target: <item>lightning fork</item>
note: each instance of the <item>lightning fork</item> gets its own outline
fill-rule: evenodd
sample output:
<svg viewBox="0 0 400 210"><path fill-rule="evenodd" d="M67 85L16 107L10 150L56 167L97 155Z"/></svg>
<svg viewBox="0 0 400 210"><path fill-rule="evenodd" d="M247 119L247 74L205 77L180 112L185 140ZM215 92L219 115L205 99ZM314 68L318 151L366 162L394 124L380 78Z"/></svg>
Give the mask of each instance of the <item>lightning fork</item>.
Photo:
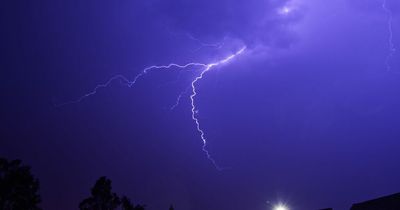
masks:
<svg viewBox="0 0 400 210"><path fill-rule="evenodd" d="M197 115L198 109L196 108L195 101L195 97L196 97L198 93L196 88L196 84L201 80L203 79L204 75L214 67L215 67L228 62L233 59L237 56L241 54L245 51L246 47L244 47L237 51L236 53L229 56L224 59L214 63L208 64L206 66L200 74L200 75L195 78L191 83L192 90L192 94L190 96L191 104L192 120L195 122L197 130L200 134L200 138L202 139L203 143L202 149L204 153L208 156L207 157L219 171L223 170L225 168L220 167L212 157L207 149L207 140L205 136L205 133L201 127L200 122L196 115Z"/></svg>
<svg viewBox="0 0 400 210"><path fill-rule="evenodd" d="M383 9L386 13L388 17L388 21L387 19L389 37L388 38L389 52L385 60L385 63L387 71L391 71L391 67L390 62L391 58L392 58L396 51L395 45L393 41L393 14L391 10L387 7L387 0L383 0L382 7Z"/></svg>
<svg viewBox="0 0 400 210"><path fill-rule="evenodd" d="M195 123L197 130L203 143L202 150L213 164L217 170L223 170L224 168L220 167L212 157L207 149L207 141L204 130L201 128L200 121L197 116L198 110L195 103L195 98L198 94L197 87L198 82L203 79L205 74L214 68L221 65L227 63L232 60L237 56L241 54L246 50L246 45L238 51L228 56L223 59L213 63L209 63L209 64L193 62L182 65L174 63L171 63L167 65L155 65L144 68L142 72L140 73L132 80L127 79L124 75L116 75L110 78L107 82L97 85L92 91L85 94L75 100L56 105L58 107L70 104L78 103L91 96L96 94L99 89L108 87L113 81L118 80L126 86L131 87L136 84L137 81L151 71L158 70L169 70L173 68L185 69L191 67L201 67L200 74L193 79L188 89L181 93L178 97L175 105L171 107L171 109L175 108L179 103L183 95L191 88L190 102L191 106L191 115L192 119Z"/></svg>

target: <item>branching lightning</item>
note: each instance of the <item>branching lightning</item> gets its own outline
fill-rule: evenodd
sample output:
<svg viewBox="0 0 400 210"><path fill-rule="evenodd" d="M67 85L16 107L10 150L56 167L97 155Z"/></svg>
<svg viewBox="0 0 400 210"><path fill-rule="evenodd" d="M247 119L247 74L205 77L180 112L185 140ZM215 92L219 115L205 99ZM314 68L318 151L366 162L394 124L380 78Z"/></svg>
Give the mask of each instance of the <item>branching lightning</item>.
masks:
<svg viewBox="0 0 400 210"><path fill-rule="evenodd" d="M385 63L387 71L391 71L391 68L390 61L394 55L396 51L395 45L393 41L393 15L392 11L388 8L387 4L387 0L383 0L382 7L383 9L386 13L388 17L387 24L389 36L388 38L389 52L385 60Z"/></svg>
<svg viewBox="0 0 400 210"><path fill-rule="evenodd" d="M195 99L198 94L197 86L198 82L204 78L205 74L211 70L216 67L224 64L232 60L237 56L241 54L246 50L246 45L236 52L228 56L223 59L216 62L207 64L205 63L201 63L193 62L182 65L174 63L171 63L167 65L161 65L159 66L155 65L147 67L140 73L131 80L122 75L116 75L112 77L106 82L98 85L91 91L83 95L77 99L60 104L55 105L58 107L70 104L78 103L93 95L97 93L99 89L107 87L115 81L119 81L124 85L131 87L135 85L137 81L151 71L158 70L184 69L191 67L199 67L201 70L198 76L195 77L191 82L190 86L178 96L175 104L171 108L171 110L178 106L180 101L184 94L188 92L191 88L191 95L189 96L191 107L191 116L196 126L197 131L200 135L203 145L202 150L206 155L209 160L210 160L217 170L224 170L216 162L211 156L209 151L207 149L207 141L204 130L201 127L200 121L197 116L198 110L195 103Z"/></svg>
<svg viewBox="0 0 400 210"><path fill-rule="evenodd" d="M225 44L227 37L225 36L221 42L205 42L198 38L197 38L192 34L187 32L185 33L178 33L174 32L168 28L167 27L167 31L171 34L175 36L184 36L194 42L199 45L196 49L190 51L192 52L196 52L204 48L212 48L218 50L222 48Z"/></svg>
<svg viewBox="0 0 400 210"><path fill-rule="evenodd" d="M224 43L224 40L223 42L213 43L206 43L197 38L195 38L192 34L188 33L186 34L188 38L196 42L200 45L198 48L193 51L194 52L195 52L203 48L208 48L208 47L217 49L221 49L223 47ZM226 36L224 39L225 40Z"/></svg>
<svg viewBox="0 0 400 210"><path fill-rule="evenodd" d="M136 84L136 83L140 78L144 76L150 71L155 70L166 69L170 69L174 67L176 68L183 69L190 67L197 66L206 67L207 65L206 64L198 63L188 63L184 65L174 64L176 63L172 63L167 65L155 66L157 65L147 67L132 80L130 80L124 76L122 75L116 75L112 77L106 82L98 85L90 92L78 98L78 99L59 104L55 105L58 107L70 104L78 103L82 101L92 95L96 94L99 89L108 87L113 81L118 80L125 85L129 87L131 87Z"/></svg>
<svg viewBox="0 0 400 210"><path fill-rule="evenodd" d="M186 88L186 90L180 93L177 98L175 104L172 106L171 106L170 110L174 110L179 104L184 94L185 94L190 90L188 89L192 86L188 86L190 87Z"/></svg>
<svg viewBox="0 0 400 210"><path fill-rule="evenodd" d="M202 79L203 79L204 75L214 67L225 63L228 62L233 59L238 55L242 54L246 48L247 47L244 47L240 49L240 50L224 59L214 63L208 64L206 66L200 74L200 75L195 78L191 83L192 90L192 94L190 96L191 103L192 109L191 108L192 116L192 120L195 122L197 130L200 134L200 136L203 142L203 145L202 150L206 153L207 157L214 165L218 170L224 169L217 165L216 161L212 158L208 150L206 149L207 145L207 140L205 136L205 132L201 129L200 122L196 115L198 110L197 109L195 105L195 98L198 93L197 94L196 88L196 84Z"/></svg>

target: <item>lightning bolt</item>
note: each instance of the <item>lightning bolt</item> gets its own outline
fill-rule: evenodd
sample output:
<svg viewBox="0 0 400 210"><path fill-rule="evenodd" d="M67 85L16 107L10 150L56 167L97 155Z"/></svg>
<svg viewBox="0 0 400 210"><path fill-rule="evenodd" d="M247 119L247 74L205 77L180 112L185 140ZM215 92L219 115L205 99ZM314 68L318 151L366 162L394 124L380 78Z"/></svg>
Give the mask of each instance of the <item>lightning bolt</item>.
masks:
<svg viewBox="0 0 400 210"><path fill-rule="evenodd" d="M385 63L387 71L391 71L391 68L390 61L394 55L396 50L395 45L393 41L393 15L392 11L388 8L387 4L387 0L384 0L382 4L382 7L386 14L387 14L388 20L387 24L389 36L388 38L389 52L385 60Z"/></svg>
<svg viewBox="0 0 400 210"><path fill-rule="evenodd" d="M223 170L224 168L220 167L212 157L207 149L207 141L205 133L201 126L199 118L197 116L198 110L195 103L195 99L198 94L197 88L197 84L204 78L205 74L211 70L216 67L227 63L232 60L237 56L241 54L246 50L246 45L239 50L223 59L216 62L207 64L205 63L201 63L193 62L182 65L174 63L171 63L167 65L155 65L147 67L143 71L137 75L131 80L122 75L116 75L112 77L107 81L105 83L99 84L91 91L85 94L78 98L78 99L55 105L57 107L66 106L64 105L79 103L87 98L96 94L99 89L108 87L110 85L115 81L119 81L120 83L129 87L130 88L135 85L138 80L147 74L151 71L160 70L185 69L191 67L200 67L201 69L199 75L194 78L191 82L190 86L183 92L179 95L177 99L175 104L171 108L171 110L178 106L180 101L184 94L188 92L191 88L191 94L189 98L191 106L191 116L196 126L197 131L200 135L203 145L202 150L206 155L209 160L210 160L217 170Z"/></svg>
<svg viewBox="0 0 400 210"><path fill-rule="evenodd" d="M233 59L237 56L241 54L245 51L246 47L244 47L240 49L240 50L224 59L217 62L206 65L206 67L191 83L192 90L192 94L190 96L191 104L192 120L195 122L197 130L200 134L200 136L203 142L202 150L207 156L207 157L213 164L217 169L218 170L223 170L216 162L211 156L209 152L206 147L207 147L207 140L205 136L205 132L203 131L201 127L200 122L196 115L198 111L195 104L195 97L196 97L198 93L197 92L196 85L199 81L203 79L204 75L214 67L228 62Z"/></svg>
<svg viewBox="0 0 400 210"><path fill-rule="evenodd" d="M184 94L185 94L189 91L189 87L187 88L186 89L186 90L180 93L177 98L175 103L173 106L172 105L170 109L171 111L173 110L179 105L182 98Z"/></svg>
<svg viewBox="0 0 400 210"><path fill-rule="evenodd" d="M92 91L85 94L78 98L78 99L59 104L56 104L56 107L60 107L65 105L78 103L91 96L96 94L97 93L99 89L108 87L113 81L118 80L125 85L129 87L131 87L136 84L136 83L141 77L145 76L148 72L153 70L170 69L174 67L176 68L183 69L190 67L197 66L205 67L208 65L200 63L196 63L192 62L194 63L189 63L182 65L177 64L173 63L166 65L157 66L157 65L147 67L139 74L132 80L127 79L125 76L121 75L116 75L110 78L107 82L97 85Z"/></svg>
<svg viewBox="0 0 400 210"><path fill-rule="evenodd" d="M197 42L200 46L196 49L191 52L195 52L203 48L208 48L208 47L217 49L221 49L225 43L224 42L226 38L227 37L224 37L224 41L216 43L206 43L195 37L191 34L190 33L186 33L186 36L190 39L196 42Z"/></svg>
<svg viewBox="0 0 400 210"><path fill-rule="evenodd" d="M176 36L184 36L199 45L196 49L190 51L193 53L198 51L204 48L212 48L218 50L222 48L225 44L227 37L225 36L221 42L205 42L198 38L197 38L192 34L187 32L185 33L179 33L175 32L168 27L166 29L171 35Z"/></svg>

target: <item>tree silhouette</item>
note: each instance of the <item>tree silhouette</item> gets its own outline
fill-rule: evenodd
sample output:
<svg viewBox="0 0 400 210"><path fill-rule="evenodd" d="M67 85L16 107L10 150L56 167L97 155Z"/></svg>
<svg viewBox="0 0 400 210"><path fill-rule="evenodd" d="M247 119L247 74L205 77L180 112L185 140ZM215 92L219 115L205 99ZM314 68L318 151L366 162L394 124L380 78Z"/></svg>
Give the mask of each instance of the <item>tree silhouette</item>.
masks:
<svg viewBox="0 0 400 210"><path fill-rule="evenodd" d="M112 192L111 180L110 180L103 176L99 178L96 182L94 186L91 190L91 197L84 199L79 205L80 210L114 210L118 209L127 210L145 210L145 205L136 205L136 206L131 203L130 199L124 196L120 199L117 194Z"/></svg>
<svg viewBox="0 0 400 210"><path fill-rule="evenodd" d="M174 210L173 205L170 205L169 210Z"/></svg>
<svg viewBox="0 0 400 210"><path fill-rule="evenodd" d="M129 199L127 197L123 196L121 199L122 203L122 208L125 210L133 210L135 209L133 205Z"/></svg>
<svg viewBox="0 0 400 210"><path fill-rule="evenodd" d="M39 186L39 181L32 175L30 171L30 167L26 166L21 166L21 160L15 160L9 161L3 158L0 158L0 209L5 210L41 210L37 205L41 202L40 195L38 194Z"/></svg>
<svg viewBox="0 0 400 210"><path fill-rule="evenodd" d="M125 196L124 195L121 199L122 203L122 209L125 210L145 210L145 206L141 205L137 205L135 206L131 203L130 199Z"/></svg>
<svg viewBox="0 0 400 210"><path fill-rule="evenodd" d="M80 210L113 210L117 209L121 202L117 194L112 192L111 182L112 181L103 176L99 178L96 182L94 186L91 190L91 197L84 199L79 205Z"/></svg>

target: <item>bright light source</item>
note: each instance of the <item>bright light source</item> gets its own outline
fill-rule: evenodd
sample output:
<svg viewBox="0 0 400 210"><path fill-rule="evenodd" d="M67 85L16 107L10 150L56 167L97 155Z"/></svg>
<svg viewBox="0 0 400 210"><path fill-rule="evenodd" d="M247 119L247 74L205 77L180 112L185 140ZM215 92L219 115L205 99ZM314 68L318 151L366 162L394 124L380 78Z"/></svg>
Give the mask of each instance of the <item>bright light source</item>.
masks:
<svg viewBox="0 0 400 210"><path fill-rule="evenodd" d="M278 11L279 14L284 15L288 15L290 12L291 14L292 8L288 6L283 6L285 7L280 8Z"/></svg>
<svg viewBox="0 0 400 210"><path fill-rule="evenodd" d="M276 206L275 205L274 210L289 210L288 207L284 206L286 205L280 204Z"/></svg>

